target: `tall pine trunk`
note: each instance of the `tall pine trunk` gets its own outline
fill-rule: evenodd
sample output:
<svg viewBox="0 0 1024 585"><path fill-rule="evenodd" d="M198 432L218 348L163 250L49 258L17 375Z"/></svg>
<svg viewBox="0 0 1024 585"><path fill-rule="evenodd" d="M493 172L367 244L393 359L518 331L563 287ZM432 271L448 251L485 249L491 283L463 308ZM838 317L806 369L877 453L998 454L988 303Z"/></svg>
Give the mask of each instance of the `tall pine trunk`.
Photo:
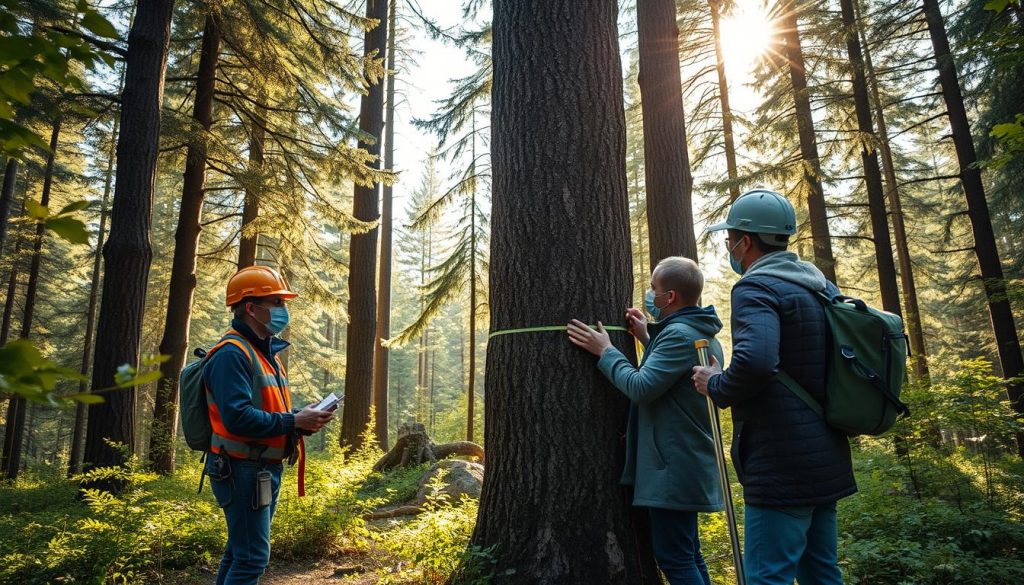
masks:
<svg viewBox="0 0 1024 585"><path fill-rule="evenodd" d="M157 382L153 416L152 434L149 449L154 472L170 475L174 469L174 442L177 431L178 384L181 370L185 363L196 280L196 272L205 184L207 145L213 120L213 103L221 33L219 23L212 13L206 16L197 77L193 117L197 126L202 128L201 134L192 136L187 152L178 222L176 231L164 331L158 351L169 358L161 364L161 379Z"/></svg>
<svg viewBox="0 0 1024 585"><path fill-rule="evenodd" d="M259 236L253 233L247 234L247 229L258 217L263 178L265 137L265 121L264 112L261 108L257 108L257 112L250 126L249 155L249 169L256 177L256 184L246 186L241 225L241 231L237 267L240 271L244 267L255 265L256 261Z"/></svg>
<svg viewBox="0 0 1024 585"><path fill-rule="evenodd" d="M477 265L476 261L477 241L477 209L476 154L476 134L475 115L475 108L472 113L471 146L471 174L474 178L470 197L470 259L469 263L470 277L470 313L468 326L469 330L469 375L467 391L467 420L466 441L474 442L475 401L476 343L477 311Z"/></svg>
<svg viewBox="0 0 1024 585"><path fill-rule="evenodd" d="M883 308L887 311L896 314L901 314L895 263L893 258L882 178L878 161L877 138L874 132L863 59L852 0L840 0L842 21L846 36L847 53L852 71L852 84L855 110L861 146L861 157L863 165L874 248Z"/></svg>
<svg viewBox="0 0 1024 585"><path fill-rule="evenodd" d="M784 56L787 61L791 79L802 160L802 175L804 191L807 197L813 246L814 263L819 267L829 281L836 283L836 272L827 215L827 210L821 178L822 174L807 84L806 72L798 26L798 1L791 1L783 11L781 19L781 32L784 43Z"/></svg>
<svg viewBox="0 0 1024 585"><path fill-rule="evenodd" d="M631 301L632 278L625 162L625 126L617 28L617 3L612 0L552 0L534 3L499 0L494 2L492 143L493 195L490 286L491 331L567 322L571 317L614 324ZM495 547L497 583L580 583L631 584L660 582L650 551L638 545L629 502L618 482L623 461L622 442L629 402L596 370L594 357L570 345L561 331L493 336L487 352L485 408L488 463L473 544L482 548ZM626 334L615 332L611 336L623 350L632 353Z"/></svg>
<svg viewBox="0 0 1024 585"><path fill-rule="evenodd" d="M16 184L19 162L17 158L9 158L6 163L2 187L0 191L0 258L3 258L3 252L10 216L11 205L13 204L13 196Z"/></svg>
<svg viewBox="0 0 1024 585"><path fill-rule="evenodd" d="M927 384L930 378L928 367L926 344L922 325L916 286L899 189L885 117L872 61L870 47L865 34L863 40L865 71L871 93L874 116L878 131L878 148L880 152L891 218L904 304L904 317L910 339L914 375L918 380ZM860 16L860 1L855 6Z"/></svg>
<svg viewBox="0 0 1024 585"><path fill-rule="evenodd" d="M345 399L340 439L341 445L362 446L362 435L370 421L372 398L373 357L375 344L376 314L375 276L378 231L376 228L365 233L352 235L350 239L348 301L349 322L347 332L346 351ZM385 78L372 83L361 99L360 118L360 132L373 138L373 143L360 140L358 146L379 157L383 122L384 88ZM364 34L364 55L385 55L388 25L388 0L367 0L366 17L378 20L378 25ZM378 220L378 190L375 182L371 187L357 185L354 190L353 213L355 218L366 221ZM380 169L380 160L372 164Z"/></svg>
<svg viewBox="0 0 1024 585"><path fill-rule="evenodd" d="M678 29L676 22L676 4L674 0L637 0L637 11L639 47L639 83L642 111L646 182L647 218L649 228L651 270L664 257L681 255L693 259L698 259L693 224L691 195L693 183L687 147L680 72Z"/></svg>
<svg viewBox="0 0 1024 585"><path fill-rule="evenodd" d="M943 97L946 105L962 183L974 239L974 248L981 272L1003 377L1007 379L1014 379L1024 374L1024 359L1007 292L1007 285L1000 260L980 172L976 165L977 157L956 68L951 52L938 0L924 0L924 13L935 54ZM1017 414L1024 414L1024 385L1018 381L1007 385L1007 396ZM1018 453L1024 458L1024 431L1017 431Z"/></svg>
<svg viewBox="0 0 1024 585"><path fill-rule="evenodd" d="M115 117L111 136L103 195L100 212L100 221L96 248L94 254L87 313L87 320L83 343L82 359L80 372L84 377L89 374L93 348L94 333L101 278L102 255L108 212L108 205L111 192L120 120ZM79 473L81 469L81 461L87 411L86 404L78 403L76 407L69 458L68 471L69 476ZM79 393L88 391L88 383L83 379L79 384Z"/></svg>
<svg viewBox="0 0 1024 585"><path fill-rule="evenodd" d="M723 129L723 133L730 201L734 201L739 197L738 170L736 158L732 120L732 112L729 100L729 92L720 34L720 13L724 0L709 0L716 57L716 64Z"/></svg>
<svg viewBox="0 0 1024 585"><path fill-rule="evenodd" d="M116 175L109 238L104 247L104 284L97 327L91 388L96 389L114 386L114 374L123 363L137 366L139 362L141 330L152 251L150 239L155 178L160 131L160 119L174 0L151 0L138 4L128 40L124 88L121 100L121 133L118 138ZM90 406L83 458L87 468L120 465L123 461L122 452L107 445L107 439L131 447L135 444L135 393L131 391L114 391L106 394L104 403ZM122 486L115 482L96 482L95 487L119 490Z"/></svg>
<svg viewBox="0 0 1024 585"><path fill-rule="evenodd" d="M13 411L13 416L8 416L4 442L5 451L2 465L6 478L13 480L17 478L20 470L22 449L24 440L27 405L26 398L15 396L11 401L9 412ZM42 256L42 247L45 230L44 224L40 222L36 227L23 311L23 318L20 339L28 339L32 330ZM53 123L44 174L44 183L40 203L45 207L49 205L52 188L55 160L62 123L62 119L59 114Z"/></svg>
<svg viewBox="0 0 1024 585"><path fill-rule="evenodd" d="M376 313L376 328L373 361L373 400L375 415L375 433L378 444L384 450L388 450L388 395L389 373L389 350L381 344L382 339L390 338L393 222L392 185L386 184L383 189L381 222L380 226L381 234ZM388 71L386 96L385 145L384 167L393 171L394 157L395 92L395 18L396 2L390 2L389 23L391 30L387 38L387 67Z"/></svg>

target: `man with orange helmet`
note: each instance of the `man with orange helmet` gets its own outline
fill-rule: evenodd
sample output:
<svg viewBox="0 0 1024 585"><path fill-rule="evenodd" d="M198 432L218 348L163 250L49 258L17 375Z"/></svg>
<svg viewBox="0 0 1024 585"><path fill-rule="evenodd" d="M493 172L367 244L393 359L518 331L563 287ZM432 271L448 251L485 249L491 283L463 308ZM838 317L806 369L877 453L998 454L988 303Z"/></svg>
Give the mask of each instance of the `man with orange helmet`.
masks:
<svg viewBox="0 0 1024 585"><path fill-rule="evenodd" d="M287 326L290 318L286 301L298 296L276 270L265 266L249 266L238 271L228 282L226 300L234 315L230 331L211 350L203 370L212 433L211 448L206 467L217 503L224 510L228 532L228 539L216 580L217 585L256 584L270 561L270 527L279 491L284 460L300 461L300 495L303 446L301 437L318 431L333 417L332 413L309 407L293 412L286 371L278 355L289 343L277 337Z"/></svg>

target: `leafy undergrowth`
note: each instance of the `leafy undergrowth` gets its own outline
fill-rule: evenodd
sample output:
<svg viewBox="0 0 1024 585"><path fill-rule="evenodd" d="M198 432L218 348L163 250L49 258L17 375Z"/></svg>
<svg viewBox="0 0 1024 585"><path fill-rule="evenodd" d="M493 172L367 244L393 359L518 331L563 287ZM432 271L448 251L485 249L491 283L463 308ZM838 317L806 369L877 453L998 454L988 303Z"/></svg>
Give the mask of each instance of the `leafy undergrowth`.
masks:
<svg viewBox="0 0 1024 585"><path fill-rule="evenodd" d="M15 485L0 487L0 583L181 583L210 582L226 539L222 516L207 488L197 494L201 464L190 455L169 478L148 472L133 460L115 476L130 486L117 498L106 492L88 491L79 499L79 482L65 479L58 468L38 467L25 472ZM308 563L342 564L355 560L373 574L361 578L390 583L442 583L461 559L476 517L477 505L472 499L457 507L441 501L429 501L423 514L368 524L362 515L381 506L396 505L412 499L426 466L382 474L372 472L372 466L381 453L371 448L350 455L335 449L310 455L306 470L306 497L297 498L295 469L286 469L272 532L273 562L285 565ZM478 552L470 560L490 558Z"/></svg>
<svg viewBox="0 0 1024 585"><path fill-rule="evenodd" d="M840 502L840 558L847 584L965 584L1006 585L1024 583L1024 507L1022 503L1024 467L1017 458L984 457L962 450L941 451L916 445L909 455L894 456L892 444L864 439L854 453L860 493ZM223 521L208 489L197 495L200 465L191 457L170 477L158 477L133 463L121 473L130 486L120 497L93 492L78 500L78 485L51 468L32 468L13 486L0 487L0 583L210 583L225 540ZM307 469L307 497L296 498L294 468L286 472L272 534L274 564L296 579L267 578L269 583L442 584L459 566L480 585L494 581L494 559L490 551L467 547L479 504L470 498L457 505L429 499L422 514L369 522L362 515L369 510L412 500L425 467L380 474L371 472L379 453L370 449L350 455L331 449L311 456ZM702 548L715 584L735 582L725 514L702 514L701 525ZM361 566L353 577L333 577L336 566Z"/></svg>

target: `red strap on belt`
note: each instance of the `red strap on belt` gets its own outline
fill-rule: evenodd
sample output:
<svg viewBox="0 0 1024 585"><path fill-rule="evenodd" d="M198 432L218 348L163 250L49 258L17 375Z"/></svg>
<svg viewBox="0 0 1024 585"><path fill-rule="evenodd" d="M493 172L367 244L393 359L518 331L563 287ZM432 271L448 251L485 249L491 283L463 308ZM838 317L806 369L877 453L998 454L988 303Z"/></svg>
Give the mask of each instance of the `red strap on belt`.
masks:
<svg viewBox="0 0 1024 585"><path fill-rule="evenodd" d="M304 483L305 479L305 451L303 437L299 436L297 445L298 453L298 497L304 497L305 493L305 487Z"/></svg>

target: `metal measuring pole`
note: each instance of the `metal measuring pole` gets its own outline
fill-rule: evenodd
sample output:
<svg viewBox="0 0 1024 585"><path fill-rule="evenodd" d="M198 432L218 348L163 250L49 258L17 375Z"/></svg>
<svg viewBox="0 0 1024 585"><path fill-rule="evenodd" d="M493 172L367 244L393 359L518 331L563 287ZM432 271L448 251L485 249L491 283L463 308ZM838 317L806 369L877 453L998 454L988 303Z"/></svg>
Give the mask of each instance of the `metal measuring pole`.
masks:
<svg viewBox="0 0 1024 585"><path fill-rule="evenodd" d="M725 507L736 573L737 585L746 585L739 535L727 468L718 409L708 395L707 400L708 409L712 425L712 432ZM705 339L698 339L694 343L700 365L704 367L710 367L709 341Z"/></svg>

